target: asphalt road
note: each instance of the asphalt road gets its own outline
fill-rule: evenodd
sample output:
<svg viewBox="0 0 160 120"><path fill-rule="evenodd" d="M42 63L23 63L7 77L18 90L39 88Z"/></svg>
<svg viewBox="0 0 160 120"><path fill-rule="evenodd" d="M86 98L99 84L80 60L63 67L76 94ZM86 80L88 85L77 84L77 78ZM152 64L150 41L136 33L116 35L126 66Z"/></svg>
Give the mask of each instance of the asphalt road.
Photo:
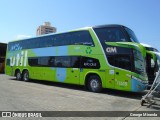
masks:
<svg viewBox="0 0 160 120"><path fill-rule="evenodd" d="M139 93L124 92L120 91L106 89L101 93L94 93L86 91L83 86L69 85L51 82L39 81L32 80L31 82L16 81L14 77L12 77L2 74L0 74L0 111L155 111L160 110L160 107L152 107L148 108L145 106L140 106L140 101L142 97L142 96L146 94L146 91ZM135 119L135 117L131 117L123 116L125 117L120 117L116 118L112 117L101 117L97 118L93 117L81 118L77 117L76 119L105 119L103 120L112 119L121 119L130 120ZM75 117L71 117L65 118L62 117L56 118L54 116L54 119L75 119ZM138 119L150 119L149 117L145 118L141 118ZM53 118L42 118L43 119L50 119L52 120ZM19 119L23 119L21 118L14 118L15 120ZM24 119L28 119L29 120L31 118L22 118ZM157 119L159 118L154 118L155 119L159 120ZM0 120L2 119L4 118L0 118ZM40 118L36 118L39 120Z"/></svg>

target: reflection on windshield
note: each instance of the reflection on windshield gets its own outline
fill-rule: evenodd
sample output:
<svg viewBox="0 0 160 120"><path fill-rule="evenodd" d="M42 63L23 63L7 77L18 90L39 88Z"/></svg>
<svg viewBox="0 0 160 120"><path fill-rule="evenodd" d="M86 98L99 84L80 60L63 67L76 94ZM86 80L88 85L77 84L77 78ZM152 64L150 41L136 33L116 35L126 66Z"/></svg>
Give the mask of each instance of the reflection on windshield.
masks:
<svg viewBox="0 0 160 120"><path fill-rule="evenodd" d="M141 52L140 52L136 50L133 51L134 55L134 61L135 67L134 65L135 69L135 73L136 72L139 74L144 75L146 70L145 69L145 62L142 56Z"/></svg>
<svg viewBox="0 0 160 120"><path fill-rule="evenodd" d="M144 72L144 65L142 61L136 58L135 57L135 62L134 60L135 66L135 70L141 73Z"/></svg>
<svg viewBox="0 0 160 120"><path fill-rule="evenodd" d="M132 42L140 43L137 38L134 32L130 29L126 27L125 28L125 29L127 32Z"/></svg>

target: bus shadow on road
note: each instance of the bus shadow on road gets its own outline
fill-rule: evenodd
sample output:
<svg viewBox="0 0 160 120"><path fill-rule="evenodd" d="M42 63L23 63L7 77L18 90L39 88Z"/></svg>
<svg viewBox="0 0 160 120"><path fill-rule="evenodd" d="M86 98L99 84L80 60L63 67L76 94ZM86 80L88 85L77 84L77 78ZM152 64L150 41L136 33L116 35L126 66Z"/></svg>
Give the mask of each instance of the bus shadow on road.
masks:
<svg viewBox="0 0 160 120"><path fill-rule="evenodd" d="M143 98L141 97L147 94L147 91L137 92L132 92L124 91L109 89L104 89L102 93L102 94L106 94L115 96L128 98L133 99L141 100Z"/></svg>
<svg viewBox="0 0 160 120"><path fill-rule="evenodd" d="M123 97L133 99L141 100L142 96L144 96L147 92L148 91L138 92L130 92L117 90L109 89L103 89L103 91L97 94L106 95L110 95L119 97ZM27 83L34 83L44 85L50 86L54 86L56 87L70 89L74 90L83 91L95 94L92 92L88 91L85 87L85 86L71 84L63 83L49 81L39 80L32 80L34 79L31 80ZM18 82L24 82L22 81L17 81L17 80L13 78L10 80L14 80Z"/></svg>

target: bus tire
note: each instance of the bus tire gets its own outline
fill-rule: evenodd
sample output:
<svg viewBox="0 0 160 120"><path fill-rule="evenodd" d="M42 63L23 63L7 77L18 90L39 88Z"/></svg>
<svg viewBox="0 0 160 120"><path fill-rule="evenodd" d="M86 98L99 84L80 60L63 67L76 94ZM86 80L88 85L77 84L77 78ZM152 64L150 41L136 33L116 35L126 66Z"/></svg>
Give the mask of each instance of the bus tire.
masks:
<svg viewBox="0 0 160 120"><path fill-rule="evenodd" d="M96 75L91 75L89 78L88 83L88 87L89 91L96 92L101 92L102 90L102 83L100 77Z"/></svg>
<svg viewBox="0 0 160 120"><path fill-rule="evenodd" d="M144 102L145 103L147 102L145 100L141 100L141 106L144 106Z"/></svg>
<svg viewBox="0 0 160 120"><path fill-rule="evenodd" d="M20 70L16 70L15 77L16 75L16 80L21 80L22 78Z"/></svg>
<svg viewBox="0 0 160 120"><path fill-rule="evenodd" d="M22 80L26 82L30 81L29 80L29 74L28 70L24 70L22 76Z"/></svg>

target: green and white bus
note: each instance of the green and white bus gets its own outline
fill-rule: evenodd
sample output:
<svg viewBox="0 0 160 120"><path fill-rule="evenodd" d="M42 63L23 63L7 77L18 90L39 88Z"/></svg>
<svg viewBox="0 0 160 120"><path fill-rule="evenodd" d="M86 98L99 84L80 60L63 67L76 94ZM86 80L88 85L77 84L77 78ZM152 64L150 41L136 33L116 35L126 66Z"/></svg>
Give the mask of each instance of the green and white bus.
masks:
<svg viewBox="0 0 160 120"><path fill-rule="evenodd" d="M109 88L118 90L138 92L145 90L148 83L144 61L145 53L145 48L141 45L134 42L137 42L136 36L132 30L124 26L120 25L104 25L102 26L88 27L75 30L63 33L55 34L44 35L39 37L31 38L17 41L9 42L8 45L6 60L6 71L5 71L7 75L16 76L16 79L21 80L27 81L30 79L43 80L66 83L73 84L84 85L91 91L96 92L100 92L104 88Z"/></svg>

